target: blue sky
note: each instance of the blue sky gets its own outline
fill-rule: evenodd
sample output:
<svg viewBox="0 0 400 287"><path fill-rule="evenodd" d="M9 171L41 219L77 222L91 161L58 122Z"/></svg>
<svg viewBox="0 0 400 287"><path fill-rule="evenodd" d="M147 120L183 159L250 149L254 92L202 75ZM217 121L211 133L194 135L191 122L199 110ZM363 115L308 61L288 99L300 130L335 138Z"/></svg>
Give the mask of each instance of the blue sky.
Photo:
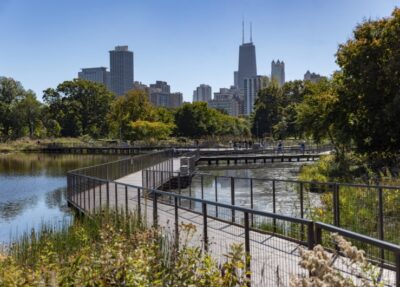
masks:
<svg viewBox="0 0 400 287"><path fill-rule="evenodd" d="M148 84L161 80L167 81L171 86L172 91L181 91L184 95L184 100L191 101L193 88L202 83L211 84L214 93L221 87L229 87L233 82L233 71L237 69L238 48L241 43L241 23L243 16L246 22L246 38L248 39L248 22L253 22L253 41L256 46L258 74L270 75L270 62L274 59L285 60L287 80L302 79L307 69L328 76L337 68L334 55L339 44L345 42L352 34L354 27L364 19L389 16L395 6L400 6L400 1L386 0L274 0L145 0L141 1L101 0L0 0L0 25L2 32L0 44L0 75L16 78L27 88L34 90L40 99L45 88L56 87L59 82L75 78L79 70L84 67L109 66L108 51L119 45L128 45L135 54L135 80Z"/></svg>

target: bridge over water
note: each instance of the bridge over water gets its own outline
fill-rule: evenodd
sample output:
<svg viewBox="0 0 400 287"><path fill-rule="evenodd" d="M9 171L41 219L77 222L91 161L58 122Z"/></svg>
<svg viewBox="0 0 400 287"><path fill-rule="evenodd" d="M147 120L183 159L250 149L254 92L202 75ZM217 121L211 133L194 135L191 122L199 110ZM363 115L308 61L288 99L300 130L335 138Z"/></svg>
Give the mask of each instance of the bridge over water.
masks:
<svg viewBox="0 0 400 287"><path fill-rule="evenodd" d="M380 267L381 278L386 282L385 286L400 286L400 246L327 224L300 217L290 216L247 208L221 202L179 194L180 188L186 183L190 187L194 162L199 159L199 155L194 152L176 155L171 149L146 155L139 156L105 164L72 171L68 173L68 183L67 196L69 204L85 214L94 213L105 207L127 212L137 211L149 225L158 226L166 234L177 241L182 240L181 228L182 224L191 224L196 227L196 231L190 243L208 252L218 261L223 262L231 244L236 243L243 244L245 252L251 256L250 264L246 267L251 271L251 286L288 286L291 276L309 276L306 272L299 267L299 248L311 249L317 244L322 244L328 251L335 248L327 235L335 232L364 246L370 259ZM335 256L334 265L345 276L351 276L345 259L332 252L330 256ZM167 186L179 187L177 192L165 191Z"/></svg>

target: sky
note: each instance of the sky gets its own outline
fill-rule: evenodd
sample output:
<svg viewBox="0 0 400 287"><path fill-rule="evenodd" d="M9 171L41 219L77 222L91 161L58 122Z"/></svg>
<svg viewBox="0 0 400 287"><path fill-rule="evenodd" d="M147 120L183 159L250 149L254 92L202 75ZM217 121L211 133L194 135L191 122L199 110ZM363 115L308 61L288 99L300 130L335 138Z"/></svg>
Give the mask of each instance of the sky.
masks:
<svg viewBox="0 0 400 287"><path fill-rule="evenodd" d="M32 89L41 100L43 90L50 87L55 88L59 83L76 78L81 68L102 66L109 67L109 51L118 45L127 45L134 53L134 80L149 84L159 80L167 81L171 86L171 91L183 93L185 101L191 101L194 88L203 83L211 85L214 92L233 84L233 71L237 70L239 46L242 40L242 19L245 19L245 38L249 40L249 22L253 27L253 42L256 47L258 75L270 75L270 61L279 59L285 62L286 80L302 79L307 70L328 76L339 68L335 63L335 55L338 45L347 41L356 25L367 19L375 19L389 16L395 7L400 5L400 1L386 0L188 0L0 0L0 25L2 33L0 44L0 76L11 77L21 82L26 89Z"/></svg>

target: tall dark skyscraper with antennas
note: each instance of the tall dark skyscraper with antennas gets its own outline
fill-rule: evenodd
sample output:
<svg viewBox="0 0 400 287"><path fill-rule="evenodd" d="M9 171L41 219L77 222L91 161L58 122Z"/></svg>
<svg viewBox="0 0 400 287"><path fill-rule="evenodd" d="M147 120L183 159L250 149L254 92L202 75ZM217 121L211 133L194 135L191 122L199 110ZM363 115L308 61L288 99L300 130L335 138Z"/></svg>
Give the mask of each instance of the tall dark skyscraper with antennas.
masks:
<svg viewBox="0 0 400 287"><path fill-rule="evenodd" d="M247 43L245 43L244 26L244 20L242 23L242 44L239 48L239 59L238 70L235 74L235 84L240 90L243 94L244 86L244 79L248 78L252 78L257 76L256 53L255 47L252 41L252 27L250 22L250 41Z"/></svg>

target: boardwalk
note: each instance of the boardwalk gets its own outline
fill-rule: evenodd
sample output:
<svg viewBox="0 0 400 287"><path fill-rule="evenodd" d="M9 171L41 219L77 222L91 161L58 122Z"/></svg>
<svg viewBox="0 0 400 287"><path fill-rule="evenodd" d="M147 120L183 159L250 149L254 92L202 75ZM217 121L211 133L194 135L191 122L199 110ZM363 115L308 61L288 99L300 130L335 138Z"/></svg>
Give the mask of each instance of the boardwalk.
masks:
<svg viewBox="0 0 400 287"><path fill-rule="evenodd" d="M178 200L173 194L163 193L162 197L145 191L143 187L143 171L139 171L117 179L113 182L96 183L96 179L89 179L85 182L80 181L73 183L76 190L68 195L69 203L86 213L93 213L105 207L122 211L139 213L149 226L156 224L170 240L175 240L176 226L179 226L179 241L181 245L187 243L188 245L199 246L206 250L220 263L224 262L232 244L242 244L248 251L251 256L250 268L252 286L289 286L290 277L299 275L307 276L307 272L299 267L299 248L306 248L305 244L300 244L269 234L258 229L248 228L246 232L244 219L246 215L236 210L235 223L228 222L233 211L227 207L216 207L184 198ZM383 268L382 276L386 281L391 283L384 286L394 286L396 273ZM335 262L335 267L340 270L346 276L348 268L339 257ZM182 230L190 225L195 231L192 237L188 238ZM173 163L173 170L177 172L180 168L180 161L177 157ZM271 218L266 217L260 218L259 223L272 222ZM293 222L288 222L284 229L292 229L296 228ZM300 228L291 231L300 232Z"/></svg>

